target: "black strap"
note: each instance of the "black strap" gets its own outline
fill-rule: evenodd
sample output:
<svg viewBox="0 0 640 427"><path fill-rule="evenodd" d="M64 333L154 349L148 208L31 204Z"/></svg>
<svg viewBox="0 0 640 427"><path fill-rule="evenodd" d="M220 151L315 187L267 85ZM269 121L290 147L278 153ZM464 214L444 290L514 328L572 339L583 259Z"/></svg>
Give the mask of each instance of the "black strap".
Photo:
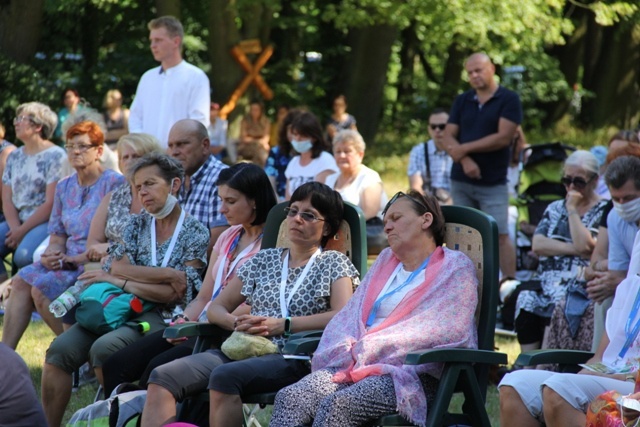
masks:
<svg viewBox="0 0 640 427"><path fill-rule="evenodd" d="M424 142L424 146L426 170L426 179L424 183L423 184L423 189L427 189L428 190L430 194L435 194L432 187L431 183L432 181L430 167L430 163L428 146L428 142Z"/></svg>

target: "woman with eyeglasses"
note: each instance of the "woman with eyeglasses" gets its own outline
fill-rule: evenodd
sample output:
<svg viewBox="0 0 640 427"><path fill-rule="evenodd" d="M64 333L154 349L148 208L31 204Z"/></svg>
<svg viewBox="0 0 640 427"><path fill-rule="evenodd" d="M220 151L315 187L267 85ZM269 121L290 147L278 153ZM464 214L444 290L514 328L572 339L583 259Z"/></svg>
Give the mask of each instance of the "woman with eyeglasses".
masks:
<svg viewBox="0 0 640 427"><path fill-rule="evenodd" d="M566 325L555 325L557 333L566 332L566 338L559 339L562 343L562 348L569 348L587 350L591 349L593 330L593 308L586 296L586 282L584 273L596 243L597 231L606 203L595 192L598 180L599 165L594 155L587 151L578 150L571 154L565 162L561 181L567 189L566 199L549 203L533 236L532 249L540 258L536 277L526 285L528 290L521 290L518 296L516 307L515 326L522 352L542 347L545 330L549 324L555 307L569 295L571 311L566 313Z"/></svg>
<svg viewBox="0 0 640 427"><path fill-rule="evenodd" d="M9 303L5 313L2 342L15 349L30 320L34 306L43 319L57 336L63 332L62 320L55 317L49 310L50 303L72 285L83 271L83 265L85 246L92 218L103 197L108 193L123 184L125 180L123 176L111 170L104 170L99 162L104 140L104 135L96 123L86 121L74 125L67 131L65 148L70 162L76 173L57 183L48 228L50 241L39 261L24 268L12 279L12 289ZM41 169L46 166L35 163L32 167Z"/></svg>
<svg viewBox="0 0 640 427"><path fill-rule="evenodd" d="M278 391L270 427L314 426L323 427L365 426L380 417L397 411L414 423L422 426L427 416L428 402L433 400L442 368L441 364L428 364L417 366L404 365L406 354L420 349L453 347L477 348L477 332L474 316L478 300L478 282L473 262L463 253L443 247L445 221L437 200L433 195L423 195L412 189L408 194L398 193L390 200L383 212L385 227L390 247L382 251L350 301L329 323L311 360L313 373L293 385Z"/></svg>
<svg viewBox="0 0 640 427"><path fill-rule="evenodd" d="M41 103L32 102L19 105L14 122L16 136L24 145L10 154L7 160L2 179L2 201L4 220L0 224L0 256L4 258L13 251L13 262L19 269L32 263L33 253L37 247L47 236L47 222L51 213L56 185L61 176L60 170L65 151L50 141L57 123L57 115L47 106ZM0 282L6 280L7 276L4 263L0 263Z"/></svg>
<svg viewBox="0 0 640 427"><path fill-rule="evenodd" d="M347 303L358 281L358 272L343 253L321 249L337 233L343 214L343 205L340 195L325 185L313 182L302 185L294 192L287 209L286 227L288 232L289 248L263 249L240 268L236 277L232 279L208 308L207 315L209 321L227 331L236 331L268 338L275 345L283 345L291 333L324 328L331 318ZM210 414L209 423L210 427L239 426L243 421L241 395L275 391L300 379L309 372L306 361L284 358L280 353L268 354L234 361L219 350L207 350L166 364L155 369L149 379L147 398L142 417L142 426L159 426L175 421L177 401L209 389L210 401ZM250 314L237 316L231 313L245 302L251 307Z"/></svg>

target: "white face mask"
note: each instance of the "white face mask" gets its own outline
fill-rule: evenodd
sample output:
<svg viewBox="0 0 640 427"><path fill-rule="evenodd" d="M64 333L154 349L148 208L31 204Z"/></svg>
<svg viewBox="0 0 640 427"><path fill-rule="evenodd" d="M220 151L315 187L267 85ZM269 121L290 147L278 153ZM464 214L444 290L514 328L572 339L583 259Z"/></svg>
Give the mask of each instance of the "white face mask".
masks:
<svg viewBox="0 0 640 427"><path fill-rule="evenodd" d="M627 222L631 223L635 223L640 221L640 197L622 204L614 201L613 204L615 210L622 219Z"/></svg>
<svg viewBox="0 0 640 427"><path fill-rule="evenodd" d="M306 152L308 151L312 148L313 144L312 144L311 140L307 139L308 140L298 140L292 139L291 143L295 151L301 154Z"/></svg>
<svg viewBox="0 0 640 427"><path fill-rule="evenodd" d="M169 192L167 198L163 207L157 213L153 213L149 212L149 214L157 219L162 219L168 216L173 210L175 206L178 202L177 198ZM171 186L173 186L173 180Z"/></svg>

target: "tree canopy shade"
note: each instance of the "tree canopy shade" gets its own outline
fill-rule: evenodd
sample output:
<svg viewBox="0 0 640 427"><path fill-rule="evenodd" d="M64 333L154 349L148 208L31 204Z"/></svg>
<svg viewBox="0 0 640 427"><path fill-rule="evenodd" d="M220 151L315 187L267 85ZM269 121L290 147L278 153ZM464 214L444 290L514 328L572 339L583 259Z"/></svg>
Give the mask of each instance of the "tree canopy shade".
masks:
<svg viewBox="0 0 640 427"><path fill-rule="evenodd" d="M324 119L330 114L330 99L343 92L366 140L372 142L380 126L401 131L417 120L425 120L427 111L438 106L448 108L456 94L468 87L463 75L463 60L472 52L485 51L492 57L505 84L520 92L525 106L525 128L550 126L571 111L578 126L634 126L639 117L640 95L640 12L635 1L595 0L213 0L202 2L171 0L32 0L27 8L20 0L0 1L0 119L7 125L19 103L38 100L60 109L60 91L65 87L74 86L91 105L100 108L104 92L117 86L130 102L141 74L155 64L149 52L147 22L160 14L178 15L185 26L185 58L207 72L212 85L212 99L224 104L245 74L228 52L243 39L258 39L263 46L272 45L275 51L262 74L276 96L270 105L306 105ZM505 67L516 65L524 67L516 79L509 80ZM571 110L571 100L578 95L583 99L580 112ZM252 88L244 101L260 95Z"/></svg>

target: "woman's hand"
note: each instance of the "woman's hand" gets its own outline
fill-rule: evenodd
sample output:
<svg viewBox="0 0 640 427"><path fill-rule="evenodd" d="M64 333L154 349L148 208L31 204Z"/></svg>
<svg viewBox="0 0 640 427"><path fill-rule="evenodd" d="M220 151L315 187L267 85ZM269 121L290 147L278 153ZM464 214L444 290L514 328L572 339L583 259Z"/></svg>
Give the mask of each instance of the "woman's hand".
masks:
<svg viewBox="0 0 640 427"><path fill-rule="evenodd" d="M566 199L565 203L567 211L577 210L577 208L578 204L582 201L583 197L583 195L579 192L575 190L569 190L567 193Z"/></svg>
<svg viewBox="0 0 640 427"><path fill-rule="evenodd" d="M23 239L26 232L21 225L12 229L10 228L5 237L5 245L12 249L16 249Z"/></svg>
<svg viewBox="0 0 640 427"><path fill-rule="evenodd" d="M107 250L110 244L106 243L101 243L99 244L95 244L88 248L86 252L86 256L89 261L94 262L98 262L102 260L107 254Z"/></svg>
<svg viewBox="0 0 640 427"><path fill-rule="evenodd" d="M47 249L41 256L40 263L47 269L53 271L57 271L63 269L64 263L63 258L64 254L60 251L52 250L51 251Z"/></svg>
<svg viewBox="0 0 640 427"><path fill-rule="evenodd" d="M120 279L118 279L114 276L100 269L100 270L87 271L81 274L77 279L84 282L87 286L91 284L101 282L105 282L113 284L117 286Z"/></svg>
<svg viewBox="0 0 640 427"><path fill-rule="evenodd" d="M173 339L171 338L167 338L166 341L171 344L174 345L180 344L188 339L188 337L183 337L181 338L177 338ZM184 318L179 318L169 323L169 326L171 326L188 323L197 323L188 321Z"/></svg>
<svg viewBox="0 0 640 427"><path fill-rule="evenodd" d="M245 315L237 316L235 323L235 331L243 332L254 335L265 336L265 337L282 335L284 332L284 319L280 319L261 316Z"/></svg>
<svg viewBox="0 0 640 427"><path fill-rule="evenodd" d="M185 272L174 269L169 269L173 272L171 279L169 283L172 287L178 296L178 298L183 298L186 292L187 284L187 277Z"/></svg>

